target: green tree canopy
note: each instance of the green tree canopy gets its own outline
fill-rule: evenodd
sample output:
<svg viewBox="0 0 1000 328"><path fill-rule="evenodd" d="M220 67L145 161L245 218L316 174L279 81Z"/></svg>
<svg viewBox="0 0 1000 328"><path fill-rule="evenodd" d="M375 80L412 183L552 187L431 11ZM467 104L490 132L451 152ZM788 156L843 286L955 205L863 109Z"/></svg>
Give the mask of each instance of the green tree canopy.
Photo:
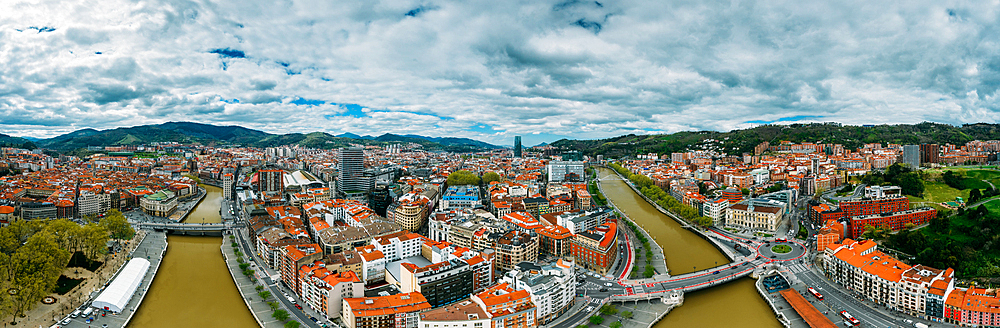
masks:
<svg viewBox="0 0 1000 328"><path fill-rule="evenodd" d="M116 239L131 239L135 232L131 225L128 222L126 217L121 212L112 209L108 211L107 215L101 219L99 224L111 233L111 238Z"/></svg>
<svg viewBox="0 0 1000 328"><path fill-rule="evenodd" d="M470 171L464 170L460 170L450 174L447 178L447 186L470 185L478 185L480 181L480 177Z"/></svg>
<svg viewBox="0 0 1000 328"><path fill-rule="evenodd" d="M280 309L278 310L277 310L272 313L272 317L280 321L284 321L288 319L290 315L289 314L286 310Z"/></svg>
<svg viewBox="0 0 1000 328"><path fill-rule="evenodd" d="M490 171L483 174L482 181L484 185L488 185L490 182L497 181L501 181L501 177L498 173Z"/></svg>

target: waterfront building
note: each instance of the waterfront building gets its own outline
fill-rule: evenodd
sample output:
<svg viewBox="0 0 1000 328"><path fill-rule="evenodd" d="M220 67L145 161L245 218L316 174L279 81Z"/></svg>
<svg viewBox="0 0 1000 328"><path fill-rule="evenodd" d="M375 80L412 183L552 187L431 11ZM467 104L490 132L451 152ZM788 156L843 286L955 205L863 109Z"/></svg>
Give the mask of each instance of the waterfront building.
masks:
<svg viewBox="0 0 1000 328"><path fill-rule="evenodd" d="M419 313L431 309L430 305L422 294L418 292L413 292L386 296L355 298L344 298L341 320L347 328L418 328Z"/></svg>
<svg viewBox="0 0 1000 328"><path fill-rule="evenodd" d="M303 245L289 245L282 248L282 263L280 269L281 280L297 295L302 295L301 281L299 278L299 269L304 265L316 262L323 257L323 253L318 244L305 244Z"/></svg>
<svg viewBox="0 0 1000 328"><path fill-rule="evenodd" d="M303 265L299 271L299 277L303 292L299 296L303 303L312 309L324 315L328 320L340 317L343 306L343 299L364 297L364 286L360 278L352 271L344 271L337 273L330 271L324 262L318 261L311 264Z"/></svg>
<svg viewBox="0 0 1000 328"><path fill-rule="evenodd" d="M161 190L145 196L140 200L140 205L144 213L152 216L163 217L168 217L177 209L178 203L177 197L172 191L166 190Z"/></svg>
<svg viewBox="0 0 1000 328"><path fill-rule="evenodd" d="M783 219L783 212L780 207L755 205L751 202L749 203L741 203L732 205L725 211L726 225L729 226L743 228L759 231L774 232Z"/></svg>
<svg viewBox="0 0 1000 328"><path fill-rule="evenodd" d="M610 268L614 264L619 252L617 245L617 239L618 233L615 221L609 221L595 228L578 234L573 238L570 248L570 253L574 258L576 263L582 267L603 275L608 273Z"/></svg>

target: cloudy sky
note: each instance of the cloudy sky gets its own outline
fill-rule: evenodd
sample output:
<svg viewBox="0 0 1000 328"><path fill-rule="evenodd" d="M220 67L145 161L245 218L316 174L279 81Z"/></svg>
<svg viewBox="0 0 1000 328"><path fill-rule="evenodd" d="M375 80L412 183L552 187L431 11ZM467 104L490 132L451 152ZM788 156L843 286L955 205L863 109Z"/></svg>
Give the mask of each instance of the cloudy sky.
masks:
<svg viewBox="0 0 1000 328"><path fill-rule="evenodd" d="M1000 86L1000 1L953 2L949 1L769 1L559 0L501 1L251 0L229 1L143 0L0 0L0 132L16 136L49 137L87 127L100 129L176 121L239 125L275 133L323 131L333 133L379 134L387 133L466 137L507 145L514 135L523 135L527 145L566 137L598 138L631 133L661 133L688 130L726 130L768 123L835 121L850 124L940 122L945 123L996 122L1000 112L997 90Z"/></svg>

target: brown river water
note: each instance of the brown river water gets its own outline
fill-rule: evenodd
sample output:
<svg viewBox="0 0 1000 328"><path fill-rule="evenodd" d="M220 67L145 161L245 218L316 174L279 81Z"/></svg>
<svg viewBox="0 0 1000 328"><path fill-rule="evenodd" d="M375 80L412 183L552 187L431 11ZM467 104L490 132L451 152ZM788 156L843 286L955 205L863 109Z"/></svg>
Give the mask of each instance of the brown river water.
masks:
<svg viewBox="0 0 1000 328"><path fill-rule="evenodd" d="M169 235L168 240L169 246L162 263L148 293L129 326L145 328L174 327L257 327L257 324L244 303L225 265L220 249L222 237L185 236ZM213 223L222 222L219 213L222 197L221 189L214 186L202 185L208 192L205 198L188 217L185 222L200 222Z"/></svg>
<svg viewBox="0 0 1000 328"><path fill-rule="evenodd" d="M678 275L729 263L728 259L710 243L694 233L685 229L677 222L660 212L634 191L609 169L598 169L604 195L637 224L643 227L663 249L670 275ZM775 317L773 312L754 287L754 279L745 278L730 283L686 294L683 305L674 309L653 327L656 328L691 327L782 327Z"/></svg>

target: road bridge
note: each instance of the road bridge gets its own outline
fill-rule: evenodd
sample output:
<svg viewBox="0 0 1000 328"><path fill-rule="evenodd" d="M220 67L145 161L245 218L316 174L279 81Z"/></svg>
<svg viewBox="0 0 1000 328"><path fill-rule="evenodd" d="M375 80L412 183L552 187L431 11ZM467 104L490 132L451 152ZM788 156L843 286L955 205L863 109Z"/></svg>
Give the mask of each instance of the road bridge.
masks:
<svg viewBox="0 0 1000 328"><path fill-rule="evenodd" d="M226 223L154 223L148 222L146 223L139 223L138 226L141 229L148 229L165 232L169 234L189 235L206 236L222 236L224 230L230 229L232 226Z"/></svg>

